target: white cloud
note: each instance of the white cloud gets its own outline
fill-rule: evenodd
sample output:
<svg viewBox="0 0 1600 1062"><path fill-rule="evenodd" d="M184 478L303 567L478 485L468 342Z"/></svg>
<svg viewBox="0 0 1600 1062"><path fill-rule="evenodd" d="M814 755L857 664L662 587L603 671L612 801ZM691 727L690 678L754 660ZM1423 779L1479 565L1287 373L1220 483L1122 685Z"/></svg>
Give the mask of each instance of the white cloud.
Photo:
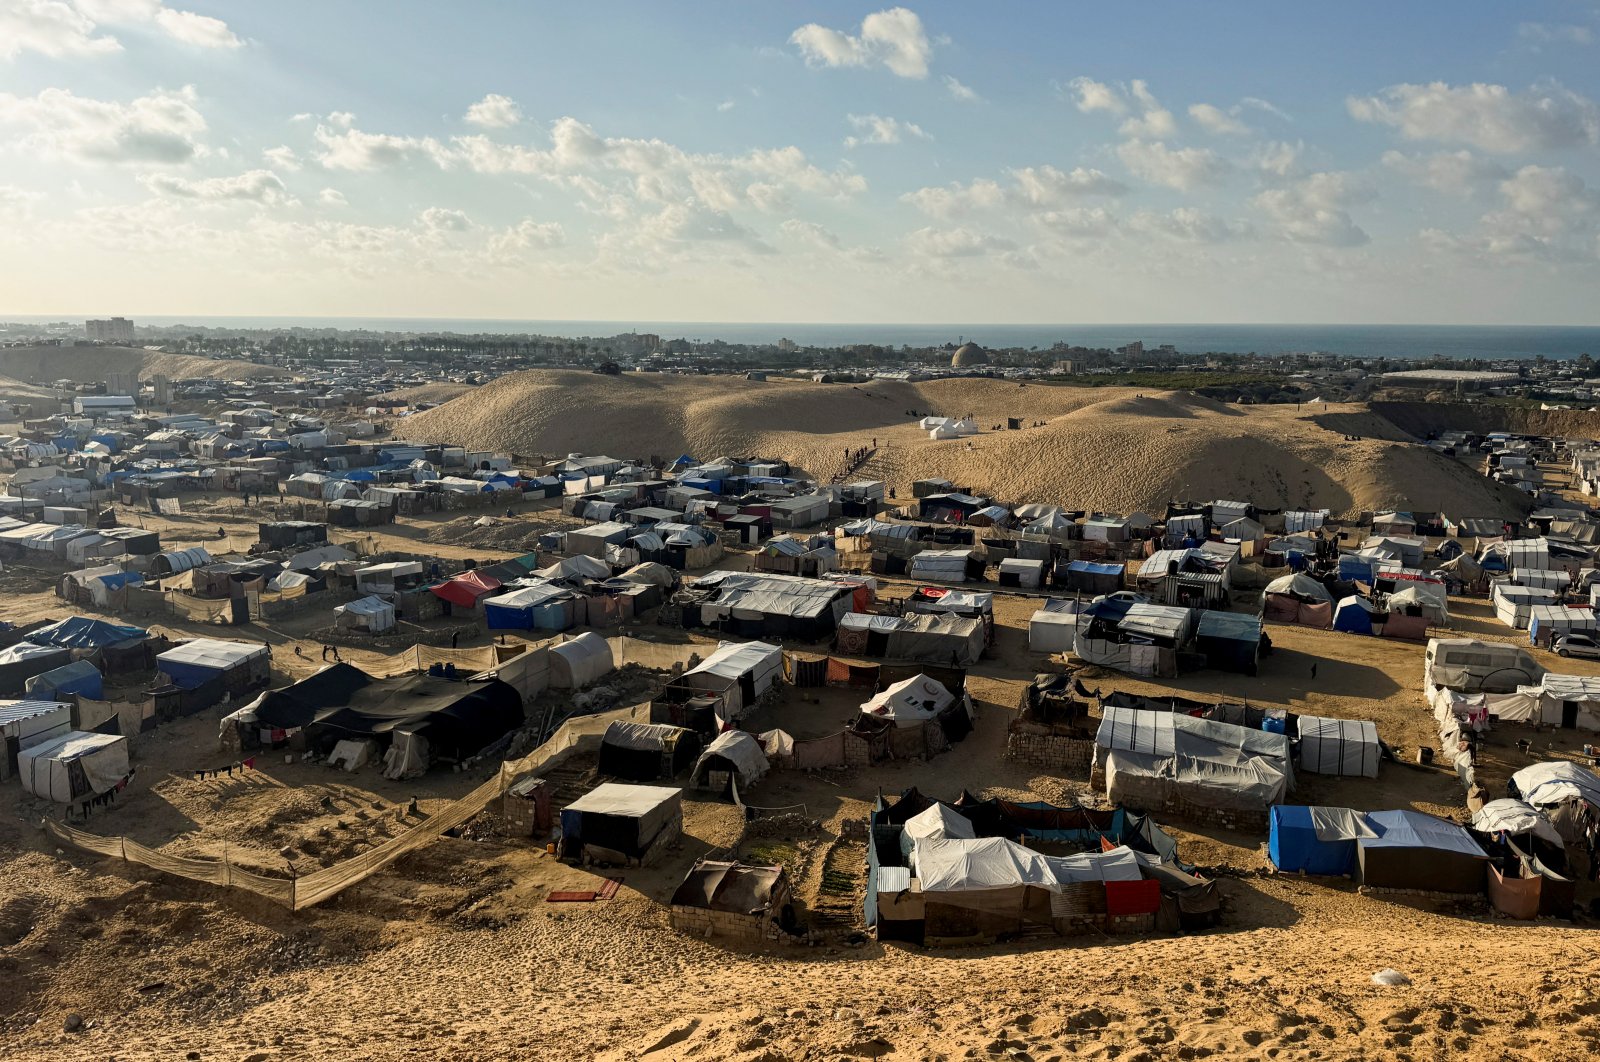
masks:
<svg viewBox="0 0 1600 1062"><path fill-rule="evenodd" d="M1305 149L1302 141L1292 144L1282 141L1270 141L1258 145L1252 153L1251 164L1266 174L1280 179L1297 175L1300 170L1300 161Z"/></svg>
<svg viewBox="0 0 1600 1062"><path fill-rule="evenodd" d="M450 159L450 152L434 138L419 138L369 133L352 128L337 129L319 125L313 135L323 149L317 160L326 168L339 170L366 171L408 162L420 158L430 159L442 166L448 166Z"/></svg>
<svg viewBox="0 0 1600 1062"><path fill-rule="evenodd" d="M327 122L332 126L343 129L353 128L356 117L352 112L344 111L334 111L327 115Z"/></svg>
<svg viewBox="0 0 1600 1062"><path fill-rule="evenodd" d="M1430 228L1421 234L1424 243L1438 249L1515 262L1595 263L1600 257L1600 193L1589 187L1582 178L1564 168L1526 165L1500 181L1497 188L1504 207L1483 215L1478 232L1462 236Z"/></svg>
<svg viewBox="0 0 1600 1062"><path fill-rule="evenodd" d="M897 7L870 14L864 19L858 36L812 23L795 30L790 39L809 65L833 67L864 67L881 63L898 76L919 79L927 76L932 47L918 16L907 8Z"/></svg>
<svg viewBox="0 0 1600 1062"><path fill-rule="evenodd" d="M20 143L29 149L50 155L92 162L115 163L179 163L203 152L200 137L207 125L197 107L198 97L192 85L176 91L159 90L125 103L81 97L64 88L48 88L29 98L0 93L0 125L13 125L32 130Z"/></svg>
<svg viewBox="0 0 1600 1062"><path fill-rule="evenodd" d="M1146 182L1183 191L1199 186L1220 183L1232 168L1226 161L1208 149L1194 148L1170 149L1160 141L1152 142L1134 139L1117 146L1117 155L1133 174Z"/></svg>
<svg viewBox="0 0 1600 1062"><path fill-rule="evenodd" d="M951 97L957 100L965 102L974 102L981 98L976 91L951 75L943 75L942 81Z"/></svg>
<svg viewBox="0 0 1600 1062"><path fill-rule="evenodd" d="M716 106L716 110L720 113L726 113L736 108L736 102L730 99L719 102Z"/></svg>
<svg viewBox="0 0 1600 1062"><path fill-rule="evenodd" d="M821 224L801 219L791 219L784 221L779 227L779 231L786 237L797 242L807 243L823 249L838 250L841 243L838 236Z"/></svg>
<svg viewBox="0 0 1600 1062"><path fill-rule="evenodd" d="M523 116L520 108L516 101L505 95L490 93L480 100L472 104L465 113L464 120L468 123L487 128L508 128L519 123Z"/></svg>
<svg viewBox="0 0 1600 1062"><path fill-rule="evenodd" d="M1180 207L1166 213L1140 212L1129 219L1129 226L1137 232L1159 235L1185 242L1201 244L1214 244L1247 238L1253 234L1253 227L1246 221L1232 221L1193 207Z"/></svg>
<svg viewBox="0 0 1600 1062"><path fill-rule="evenodd" d="M1128 188L1099 170L1079 167L1067 172L1048 165L1006 171L1013 183L1006 187L992 179L980 178L964 184L925 187L902 195L901 199L932 217L951 218L979 210L995 209L1008 206L1030 211L1053 209L1083 197L1122 195Z"/></svg>
<svg viewBox="0 0 1600 1062"><path fill-rule="evenodd" d="M296 203L281 178L270 170L258 169L236 175L193 180L166 174L146 175L140 179L151 191L166 197L218 202L223 201L243 201L265 206L290 206Z"/></svg>
<svg viewBox="0 0 1600 1062"><path fill-rule="evenodd" d="M1286 122L1292 121L1289 115L1269 101L1256 97L1243 97L1240 102L1240 108L1253 109L1270 115Z"/></svg>
<svg viewBox="0 0 1600 1062"><path fill-rule="evenodd" d="M155 23L175 40L197 47L231 49L241 47L243 42L232 32L224 21L192 12L162 8L156 14Z"/></svg>
<svg viewBox="0 0 1600 1062"><path fill-rule="evenodd" d="M1506 154L1594 145L1600 142L1600 107L1588 98L1552 83L1513 93L1503 85L1478 83L1458 86L1435 82L1427 84L1401 84L1390 87L1375 96L1348 98L1347 107L1354 119L1391 126L1407 139L1463 143L1491 153Z"/></svg>
<svg viewBox="0 0 1600 1062"><path fill-rule="evenodd" d="M1374 198L1374 193L1364 181L1352 174L1340 172L1322 172L1311 174L1285 187L1263 190L1252 201L1272 222L1277 235L1292 242L1339 247L1352 247L1366 244L1371 238L1349 215L1347 208Z"/></svg>
<svg viewBox="0 0 1600 1062"><path fill-rule="evenodd" d="M472 223L466 214L460 210L438 207L430 207L421 212L418 219L423 229L433 233L454 232L464 232L472 227Z"/></svg>
<svg viewBox="0 0 1600 1062"><path fill-rule="evenodd" d="M1039 215L1039 220L1055 234L1071 238L1094 238L1107 236L1117 229L1117 222L1114 216L1104 208L1077 207L1064 210L1051 210Z"/></svg>
<svg viewBox="0 0 1600 1062"><path fill-rule="evenodd" d="M874 114L865 115L849 114L846 121L859 134L845 137L844 147L851 148L861 145L888 145L901 143L907 137L928 140L933 138L917 124Z"/></svg>
<svg viewBox="0 0 1600 1062"><path fill-rule="evenodd" d="M0 59L12 59L27 50L52 57L83 56L112 53L122 49L116 38L97 34L95 22L65 0L8 0L0 5Z"/></svg>
<svg viewBox="0 0 1600 1062"><path fill-rule="evenodd" d="M336 189L330 187L320 190L317 201L324 206L335 207L344 207L348 205L348 201L344 194Z"/></svg>
<svg viewBox="0 0 1600 1062"><path fill-rule="evenodd" d="M1517 32L1519 39L1536 49L1539 45L1564 44L1585 46L1594 43L1595 35L1590 27L1576 24L1564 24L1537 22L1523 22L1518 25Z"/></svg>
<svg viewBox="0 0 1600 1062"><path fill-rule="evenodd" d="M547 249L561 246L566 241L563 226L555 222L539 222L531 218L524 218L515 225L503 230L491 238L489 245L491 253L505 257L519 257L521 252L536 249Z"/></svg>
<svg viewBox="0 0 1600 1062"><path fill-rule="evenodd" d="M96 22L117 25L153 25L173 40L195 47L215 49L237 49L243 43L222 20L193 12L170 8L159 0L72 0L74 6L83 16Z"/></svg>
<svg viewBox="0 0 1600 1062"><path fill-rule="evenodd" d="M1120 128L1119 133L1125 137L1159 139L1174 135L1177 130L1176 122L1170 111L1163 107L1149 90L1145 81L1136 79L1131 82L1129 91L1138 114L1127 119Z"/></svg>
<svg viewBox="0 0 1600 1062"><path fill-rule="evenodd" d="M290 147L286 145L282 145L265 150L261 153L273 167L289 172L298 172L302 167L298 154Z"/></svg>
<svg viewBox="0 0 1600 1062"><path fill-rule="evenodd" d="M693 202L669 204L658 213L642 220L636 232L637 241L646 249L663 253L688 249L701 244L730 246L738 250L758 254L773 254L776 250L725 211L718 210Z"/></svg>
<svg viewBox="0 0 1600 1062"><path fill-rule="evenodd" d="M1080 76L1071 80L1067 86L1076 96L1076 108L1082 112L1087 113L1102 112L1119 116L1127 112L1128 106L1119 92L1111 86L1086 77Z"/></svg>
<svg viewBox="0 0 1600 1062"><path fill-rule="evenodd" d="M938 259L974 257L1017 250L1017 246L1012 240L962 227L942 231L929 227L913 231L905 237L906 250L913 256Z"/></svg>
<svg viewBox="0 0 1600 1062"><path fill-rule="evenodd" d="M1440 152L1429 155L1409 155L1396 151L1388 151L1381 157L1384 165L1405 176L1416 184L1438 191L1461 195L1465 195L1491 182L1502 180L1509 175L1507 170L1498 163L1475 155L1466 149L1453 152Z"/></svg>
<svg viewBox="0 0 1600 1062"><path fill-rule="evenodd" d="M1236 114L1205 103L1196 103L1187 108L1191 118L1206 131L1218 135L1247 135L1252 132L1251 128L1237 118Z"/></svg>

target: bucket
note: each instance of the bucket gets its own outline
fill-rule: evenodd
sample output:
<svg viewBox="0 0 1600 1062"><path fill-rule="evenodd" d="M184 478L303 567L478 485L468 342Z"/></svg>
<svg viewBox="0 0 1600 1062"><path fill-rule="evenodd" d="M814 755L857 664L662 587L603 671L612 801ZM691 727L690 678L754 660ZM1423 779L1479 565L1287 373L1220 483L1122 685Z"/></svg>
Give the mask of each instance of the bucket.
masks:
<svg viewBox="0 0 1600 1062"><path fill-rule="evenodd" d="M546 853L549 855L554 856L556 852L556 846L553 842L546 845Z"/></svg>

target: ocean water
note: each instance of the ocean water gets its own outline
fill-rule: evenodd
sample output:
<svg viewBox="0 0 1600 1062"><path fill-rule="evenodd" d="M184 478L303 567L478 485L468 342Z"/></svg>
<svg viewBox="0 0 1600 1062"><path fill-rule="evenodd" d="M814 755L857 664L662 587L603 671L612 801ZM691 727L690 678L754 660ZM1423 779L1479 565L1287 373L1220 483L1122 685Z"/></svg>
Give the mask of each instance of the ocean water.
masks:
<svg viewBox="0 0 1600 1062"><path fill-rule="evenodd" d="M1138 339L1148 347L1171 344L1184 353L1327 353L1354 357L1405 359L1533 358L1572 359L1586 353L1600 359L1600 326L1574 326L1098 324L849 324L729 322L473 320L463 319L236 317L187 316L135 316L136 325L191 325L213 328L266 329L296 327L405 333L450 332L465 334L527 333L574 338L605 337L631 331L702 341L760 344L786 337L804 346L834 346L857 343L891 346L929 346L969 339L990 347L1047 348L1060 340L1076 346L1116 348ZM50 318L31 317L11 318L26 321L62 320L60 315Z"/></svg>

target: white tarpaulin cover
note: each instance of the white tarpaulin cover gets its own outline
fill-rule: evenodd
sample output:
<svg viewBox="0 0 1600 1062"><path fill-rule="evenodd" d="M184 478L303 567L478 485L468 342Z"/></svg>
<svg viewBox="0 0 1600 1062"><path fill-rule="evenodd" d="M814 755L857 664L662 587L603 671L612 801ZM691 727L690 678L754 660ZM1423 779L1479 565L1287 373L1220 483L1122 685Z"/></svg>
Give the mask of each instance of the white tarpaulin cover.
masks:
<svg viewBox="0 0 1600 1062"><path fill-rule="evenodd" d="M1325 586L1309 576L1302 573L1290 573L1275 579L1266 586L1265 594L1288 594L1302 600L1332 603L1332 595Z"/></svg>
<svg viewBox="0 0 1600 1062"><path fill-rule="evenodd" d="M971 839L976 836L972 822L965 816L944 804L937 803L908 820L903 828L903 847L912 847L921 842L950 838Z"/></svg>
<svg viewBox="0 0 1600 1062"><path fill-rule="evenodd" d="M1600 807L1600 776L1574 763L1567 761L1551 761L1531 765L1516 772L1511 779L1526 802L1536 807L1543 807L1558 804L1570 799L1580 798Z"/></svg>
<svg viewBox="0 0 1600 1062"><path fill-rule="evenodd" d="M1487 803L1472 816L1472 828L1478 831L1491 834L1503 832L1515 835L1532 833L1557 845L1564 843L1555 827L1536 808L1520 800L1509 798L1502 798Z"/></svg>
<svg viewBox="0 0 1600 1062"><path fill-rule="evenodd" d="M1349 808L1318 806L1310 806L1308 810L1315 835L1319 841L1332 842L1374 838L1380 835L1364 813Z"/></svg>
<svg viewBox="0 0 1600 1062"><path fill-rule="evenodd" d="M60 803L68 803L104 793L114 788L129 772L127 737L75 731L18 752L18 772L24 790L37 796ZM82 770L80 776L73 766Z"/></svg>
<svg viewBox="0 0 1600 1062"><path fill-rule="evenodd" d="M396 626L396 611L394 605L374 595L348 602L335 608L334 612L342 616L358 617L367 630L376 633L388 630Z"/></svg>
<svg viewBox="0 0 1600 1062"><path fill-rule="evenodd" d="M550 684L553 689L577 689L595 683L615 667L610 645L604 638L592 632L586 632L575 639L549 648Z"/></svg>
<svg viewBox="0 0 1600 1062"><path fill-rule="evenodd" d="M740 643L724 642L700 664L685 673L686 679L696 675L708 675L727 680L737 680L747 674L751 675L755 697L760 697L771 685L781 671L782 663L782 651L780 647L759 641Z"/></svg>
<svg viewBox="0 0 1600 1062"><path fill-rule="evenodd" d="M961 839L948 838L924 841L917 846L914 855L917 874L923 893L968 891L1009 887L1024 884L1049 887L1058 884L1047 857L1004 838Z"/></svg>
<svg viewBox="0 0 1600 1062"><path fill-rule="evenodd" d="M955 697L943 684L925 675L917 675L890 686L862 705L862 713L892 720L897 727L916 726L935 718L955 701Z"/></svg>
<svg viewBox="0 0 1600 1062"><path fill-rule="evenodd" d="M269 649L262 644L211 639L194 639L158 655L156 659L158 669L165 663L223 671L252 659L269 655Z"/></svg>
<svg viewBox="0 0 1600 1062"><path fill-rule="evenodd" d="M722 733L702 751L696 762L692 776L700 781L702 769L712 758L720 757L730 762L736 770L738 784L742 787L756 784L769 770L769 763L756 738L747 732L731 730Z"/></svg>
<svg viewBox="0 0 1600 1062"><path fill-rule="evenodd" d="M1288 736L1175 713L1107 706L1096 736L1097 755L1104 764L1108 798L1138 807L1157 807L1173 797L1207 807L1261 809L1283 801L1292 782Z"/></svg>
<svg viewBox="0 0 1600 1062"><path fill-rule="evenodd" d="M1380 749L1376 725L1372 721L1340 719L1301 715L1299 719L1300 753L1300 767L1313 773L1353 777L1377 778Z"/></svg>

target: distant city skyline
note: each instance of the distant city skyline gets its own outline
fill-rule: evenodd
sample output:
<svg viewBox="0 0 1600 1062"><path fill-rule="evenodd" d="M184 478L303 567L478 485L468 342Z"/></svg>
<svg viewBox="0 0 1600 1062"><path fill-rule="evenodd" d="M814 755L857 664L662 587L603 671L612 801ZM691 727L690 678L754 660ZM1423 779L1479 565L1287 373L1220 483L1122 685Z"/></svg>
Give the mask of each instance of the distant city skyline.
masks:
<svg viewBox="0 0 1600 1062"><path fill-rule="evenodd" d="M1600 324L1600 2L1352 4L1312 8L1157 3L1140 7L824 4L567 5L386 3L231 5L150 0L0 0L0 316L239 316L826 323L1001 322Z"/></svg>

